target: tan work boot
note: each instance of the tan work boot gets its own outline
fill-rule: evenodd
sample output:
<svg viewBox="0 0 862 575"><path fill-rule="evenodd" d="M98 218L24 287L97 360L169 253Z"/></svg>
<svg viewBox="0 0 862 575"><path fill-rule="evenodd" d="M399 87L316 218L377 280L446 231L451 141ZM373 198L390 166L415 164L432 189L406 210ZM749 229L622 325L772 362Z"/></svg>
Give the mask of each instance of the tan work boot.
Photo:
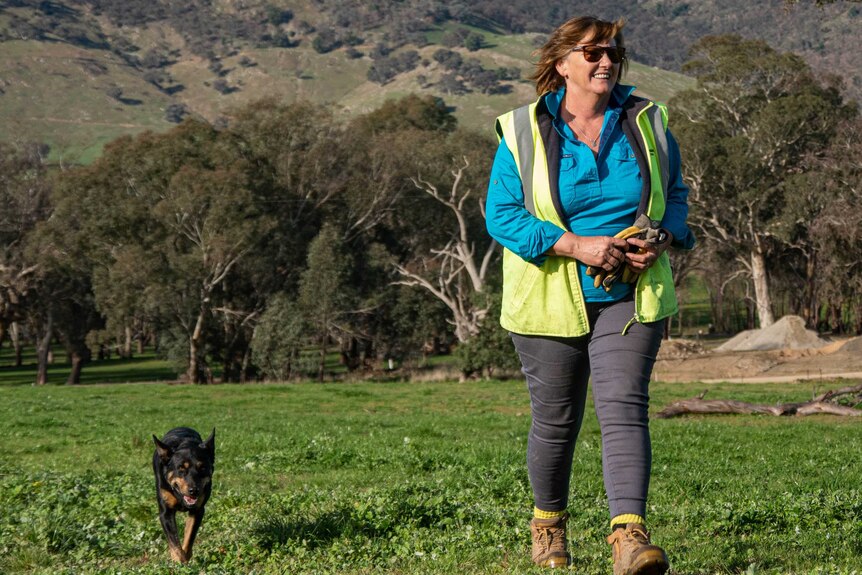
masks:
<svg viewBox="0 0 862 575"><path fill-rule="evenodd" d="M614 575L662 575L669 569L669 561L664 550L650 543L649 535L644 526L638 523L628 523L625 528L618 528L606 539L613 547Z"/></svg>
<svg viewBox="0 0 862 575"><path fill-rule="evenodd" d="M569 514L565 514L560 517L549 519L532 519L530 524L532 539L532 559L534 563L542 567L557 568L564 568L571 564L571 557L567 551L566 526Z"/></svg>

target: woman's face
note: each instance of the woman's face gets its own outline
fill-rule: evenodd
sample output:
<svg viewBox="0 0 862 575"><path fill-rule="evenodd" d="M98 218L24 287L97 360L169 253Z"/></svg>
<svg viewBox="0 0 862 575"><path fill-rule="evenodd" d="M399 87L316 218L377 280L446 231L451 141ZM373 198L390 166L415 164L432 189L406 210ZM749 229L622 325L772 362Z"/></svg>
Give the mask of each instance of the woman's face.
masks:
<svg viewBox="0 0 862 575"><path fill-rule="evenodd" d="M622 63L613 63L606 53L602 53L600 59L594 62L588 61L585 53L578 49L586 46L615 47L616 43L614 39L603 41L587 41L580 43L564 58L557 62L556 67L559 74L565 78L567 92L602 95L610 94L617 81Z"/></svg>

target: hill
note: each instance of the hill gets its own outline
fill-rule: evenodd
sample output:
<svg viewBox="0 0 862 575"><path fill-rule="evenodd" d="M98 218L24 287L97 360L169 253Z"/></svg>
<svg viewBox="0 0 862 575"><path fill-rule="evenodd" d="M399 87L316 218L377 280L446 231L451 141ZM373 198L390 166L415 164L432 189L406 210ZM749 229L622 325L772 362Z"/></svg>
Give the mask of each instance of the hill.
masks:
<svg viewBox="0 0 862 575"><path fill-rule="evenodd" d="M384 100L414 92L438 95L453 107L461 124L490 133L492 117L534 97L531 83L525 79L531 71L530 54L546 32L569 14L592 13L608 18L628 15L627 43L634 58L627 81L638 86L641 93L664 101L693 82L678 72L688 45L705 33L734 32L762 37L781 48L801 50L814 63L829 63L826 72L844 72L850 94L862 85L862 66L852 67L856 57L840 47L847 45L859 7L831 6L821 9L802 4L788 10L777 0L752 6L738 2L649 2L632 5L616 1L605 2L597 11L595 5L577 1L563 12L556 3L512 1L502 8L480 1L469 5L411 0L370 4L352 0L277 1L273 0L194 0L180 4L164 0L18 0L0 3L0 140L47 142L54 160L87 163L97 156L105 143L122 134L166 130L187 115L197 115L216 123L224 121L235 107L268 95L290 101L304 99L335 104L347 115L374 109Z"/></svg>

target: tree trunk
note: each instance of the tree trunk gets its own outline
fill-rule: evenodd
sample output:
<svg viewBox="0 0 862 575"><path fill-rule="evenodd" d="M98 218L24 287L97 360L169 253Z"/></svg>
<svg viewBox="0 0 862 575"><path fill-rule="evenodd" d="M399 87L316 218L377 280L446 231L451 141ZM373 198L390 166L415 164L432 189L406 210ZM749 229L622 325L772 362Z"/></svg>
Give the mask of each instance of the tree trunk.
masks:
<svg viewBox="0 0 862 575"><path fill-rule="evenodd" d="M252 353L251 346L246 346L243 355L241 370L240 375L240 383L247 383L249 380L249 372L250 370Z"/></svg>
<svg viewBox="0 0 862 575"><path fill-rule="evenodd" d="M805 299L803 310L803 316L806 321L806 326L810 329L817 330L819 326L819 303L817 295L816 276L817 269L816 268L817 258L816 253L809 256L806 260L806 270Z"/></svg>
<svg viewBox="0 0 862 575"><path fill-rule="evenodd" d="M75 385L80 384L80 379L84 358L77 352L71 352L71 371L66 382L67 385Z"/></svg>
<svg viewBox="0 0 862 575"><path fill-rule="evenodd" d="M202 382L199 372L198 361L198 348L197 343L193 337L189 341L189 363L186 375L189 382L197 384Z"/></svg>
<svg viewBox="0 0 862 575"><path fill-rule="evenodd" d="M327 341L328 337L324 335L321 340L321 344L319 364L318 377L319 381L322 382L324 381L325 366L325 362L327 347Z"/></svg>
<svg viewBox="0 0 862 575"><path fill-rule="evenodd" d="M38 364L35 385L46 385L48 376L48 367L53 327L53 315L49 311L44 335L39 341L37 347L37 360Z"/></svg>
<svg viewBox="0 0 862 575"><path fill-rule="evenodd" d="M201 363L199 359L200 349L200 345L203 333L203 329L206 312L206 308L201 305L195 327L189 340L189 365L187 373L188 380L192 383L197 384L204 383Z"/></svg>
<svg viewBox="0 0 862 575"><path fill-rule="evenodd" d="M21 367L23 360L22 353L23 355L23 348L20 337L19 327L17 322L13 322L10 327L10 334L15 354L15 367Z"/></svg>
<svg viewBox="0 0 862 575"><path fill-rule="evenodd" d="M128 359L132 358L132 330L130 326L126 325L124 329L124 336L123 357Z"/></svg>
<svg viewBox="0 0 862 575"><path fill-rule="evenodd" d="M752 276L755 292L755 298L760 328L765 328L770 326L775 322L772 310L764 255L761 250L755 249L751 253Z"/></svg>

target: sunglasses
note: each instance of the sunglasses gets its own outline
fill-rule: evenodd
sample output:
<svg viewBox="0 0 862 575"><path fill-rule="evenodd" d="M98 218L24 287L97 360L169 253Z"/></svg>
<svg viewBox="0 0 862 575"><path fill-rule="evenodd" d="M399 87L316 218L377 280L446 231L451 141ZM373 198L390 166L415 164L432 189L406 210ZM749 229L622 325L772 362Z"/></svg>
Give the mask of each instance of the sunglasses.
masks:
<svg viewBox="0 0 862 575"><path fill-rule="evenodd" d="M574 47L571 52L582 52L586 61L593 63L600 61L603 54L606 54L612 63L616 64L621 62L625 57L625 47L611 47L592 45Z"/></svg>

